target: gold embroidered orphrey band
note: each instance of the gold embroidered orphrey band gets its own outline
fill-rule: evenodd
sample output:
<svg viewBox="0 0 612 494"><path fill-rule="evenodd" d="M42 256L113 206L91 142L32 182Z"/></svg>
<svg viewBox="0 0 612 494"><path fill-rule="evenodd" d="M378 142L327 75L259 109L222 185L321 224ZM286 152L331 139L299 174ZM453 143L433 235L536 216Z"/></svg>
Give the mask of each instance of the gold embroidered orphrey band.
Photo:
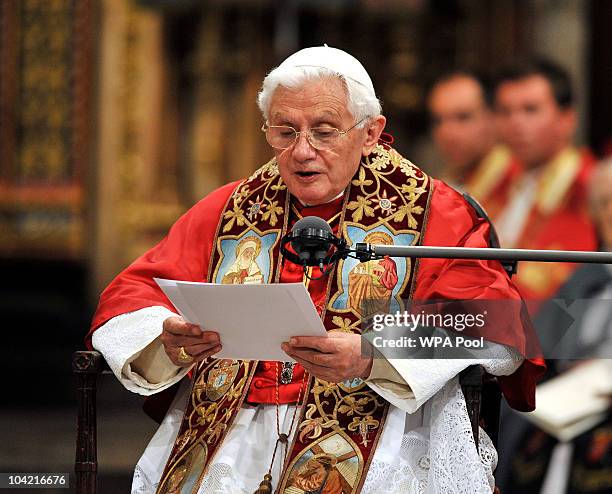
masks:
<svg viewBox="0 0 612 494"><path fill-rule="evenodd" d="M334 384L311 377L304 395L298 428L289 450L277 491L285 494L327 490L349 494L360 492L384 424L389 405L359 378ZM279 283L281 270L280 241L290 225L290 195L281 177L275 160L271 160L238 186L226 203L216 233L209 268L208 282L221 283ZM340 220L339 231L350 245L359 242L414 245L421 243L424 234L432 185L431 179L392 148L379 143L372 153L363 159L345 194ZM161 494L182 493L197 493L211 461L220 446L244 400L257 365L257 361L243 361L208 359L195 366L190 396L177 437L162 475L157 492ZM418 262L412 265L411 259L360 261L342 259L328 278L325 307L321 315L326 329L359 333L361 319L377 312L403 308L403 301L412 297Z"/></svg>

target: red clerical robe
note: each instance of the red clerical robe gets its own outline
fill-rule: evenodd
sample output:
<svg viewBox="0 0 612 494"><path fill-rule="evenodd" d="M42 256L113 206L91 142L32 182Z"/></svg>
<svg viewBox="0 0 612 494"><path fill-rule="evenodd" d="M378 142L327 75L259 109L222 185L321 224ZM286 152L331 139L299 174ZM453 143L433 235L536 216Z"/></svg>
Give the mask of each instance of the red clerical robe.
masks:
<svg viewBox="0 0 612 494"><path fill-rule="evenodd" d="M512 245L504 245L503 224L499 224L502 247L510 247L526 249L563 250L597 250L597 242L595 230L589 216L588 205L588 182L595 162L591 153L586 149L567 148L540 169L536 185L536 194L532 205L528 212L523 228L517 233L516 240ZM577 265L572 263L554 263L520 262L517 274L513 279L524 298L537 307L540 302L551 297L574 270ZM511 206L513 195L517 193L524 175L515 176L510 186L510 194L505 197L505 206L488 211L496 227L506 209ZM515 161L514 167L521 165Z"/></svg>
<svg viewBox="0 0 612 494"><path fill-rule="evenodd" d="M139 258L114 279L103 293L87 339L89 347L93 331L115 316L150 306L162 306L174 311L173 307L154 281L153 277L190 281L202 281L207 280L209 261L220 214L227 200L239 183L235 182L220 188L199 202L175 223L166 238ZM520 296L497 261L420 259L413 300L454 299L519 300ZM435 179L423 245L482 247L488 246L489 224L478 217L458 193L442 182ZM535 403L534 393L536 378L543 372L543 361L537 358L525 361L514 375L497 377L507 399L513 407L522 410L534 409ZM247 397L248 401L258 403L275 403L274 388L276 364L272 362L260 362ZM486 337L492 341L514 347L523 355L529 354L529 345L522 321L517 318L504 322L503 329ZM327 204L313 207L304 207L293 201L300 216L314 215L328 219L340 210L342 202L342 198ZM280 385L280 403L295 402L304 370L296 365L292 384ZM317 281L309 280L307 287L316 308L321 311L324 303L327 279ZM301 282L304 278L302 268L289 262L283 262L280 282ZM387 277L387 282L393 277L392 271Z"/></svg>

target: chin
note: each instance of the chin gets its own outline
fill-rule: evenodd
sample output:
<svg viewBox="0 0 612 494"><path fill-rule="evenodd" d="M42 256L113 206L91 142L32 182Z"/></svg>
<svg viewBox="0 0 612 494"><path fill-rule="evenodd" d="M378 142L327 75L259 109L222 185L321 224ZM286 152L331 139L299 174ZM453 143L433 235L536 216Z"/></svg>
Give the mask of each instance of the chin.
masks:
<svg viewBox="0 0 612 494"><path fill-rule="evenodd" d="M332 199L327 199L327 196L316 194L299 194L301 195L296 194L296 196L301 203L305 205L312 206L320 205Z"/></svg>
<svg viewBox="0 0 612 494"><path fill-rule="evenodd" d="M307 187L303 186L295 187L295 191L290 192L304 204L311 205L318 205L329 201L334 198L337 194L335 194L328 187L324 187L319 184L314 183Z"/></svg>

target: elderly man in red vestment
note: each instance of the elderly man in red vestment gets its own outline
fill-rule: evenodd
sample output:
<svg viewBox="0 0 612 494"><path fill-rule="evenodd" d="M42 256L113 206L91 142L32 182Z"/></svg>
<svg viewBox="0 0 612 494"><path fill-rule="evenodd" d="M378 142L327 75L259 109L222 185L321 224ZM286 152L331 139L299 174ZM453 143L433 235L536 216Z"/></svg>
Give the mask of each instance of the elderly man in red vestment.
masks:
<svg viewBox="0 0 612 494"><path fill-rule="evenodd" d="M440 245L486 247L490 227L453 189L427 175L378 139L386 123L371 80L362 65L348 53L326 46L300 50L267 75L258 99L265 121L262 129L276 156L246 180L225 185L202 200L176 222L165 239L122 272L102 294L89 337L126 388L152 398L173 393L159 416L162 423L135 469L132 492L233 492L296 492L293 484L317 457L332 465L327 482L341 492L492 492L495 451L484 431L477 451L457 374L471 364L480 364L498 377L508 402L520 409L533 409L535 379L542 369L540 360L527 360L527 325L515 312L488 328L489 353L483 358L438 360L373 358L373 351L362 352L359 312L349 304L349 274L356 263L340 263L324 275L316 268L306 280L302 268L280 259L279 238L301 217L317 215L327 221L334 232L351 244L373 233L390 236L394 245ZM214 359L223 344L223 330L196 326L181 318L152 278L221 282L241 240L256 236L262 248L252 253L263 283L304 282L328 332L328 337L294 337L282 345L289 362ZM477 299L521 301L518 292L498 262L432 259L398 260L388 265L384 294L397 309L412 300ZM245 326L245 342L258 336Z"/></svg>

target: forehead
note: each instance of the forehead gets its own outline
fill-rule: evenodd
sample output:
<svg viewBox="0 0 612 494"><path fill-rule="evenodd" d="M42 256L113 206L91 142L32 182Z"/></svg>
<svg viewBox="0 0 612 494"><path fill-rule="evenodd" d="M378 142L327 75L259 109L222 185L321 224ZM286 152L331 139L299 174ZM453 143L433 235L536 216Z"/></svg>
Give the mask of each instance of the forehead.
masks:
<svg viewBox="0 0 612 494"><path fill-rule="evenodd" d="M543 103L550 102L555 103L552 87L549 81L544 77L540 75L534 75L513 81L507 81L500 84L497 90L497 94L498 102L538 102Z"/></svg>
<svg viewBox="0 0 612 494"><path fill-rule="evenodd" d="M431 93L430 100L430 105L434 111L440 111L457 107L468 106L473 106L483 104L484 100L481 87L473 78L465 76L457 76L445 81L443 81L435 85Z"/></svg>
<svg viewBox="0 0 612 494"><path fill-rule="evenodd" d="M351 116L347 107L348 101L346 87L340 79L334 77L330 78L323 78L307 81L298 88L292 88L280 86L274 91L270 105L270 118L272 122L284 119L306 119L329 118L341 121L346 118Z"/></svg>

